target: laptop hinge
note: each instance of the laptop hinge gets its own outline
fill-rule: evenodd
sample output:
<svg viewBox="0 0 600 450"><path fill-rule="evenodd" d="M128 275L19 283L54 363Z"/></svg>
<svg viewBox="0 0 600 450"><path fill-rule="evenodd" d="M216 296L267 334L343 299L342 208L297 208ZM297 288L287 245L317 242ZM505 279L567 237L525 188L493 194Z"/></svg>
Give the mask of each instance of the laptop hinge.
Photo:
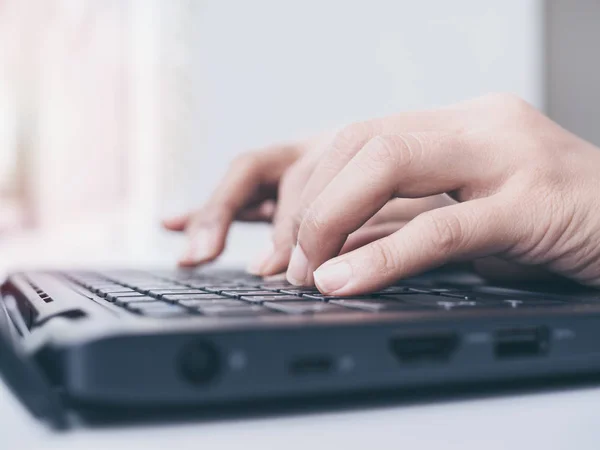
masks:
<svg viewBox="0 0 600 450"><path fill-rule="evenodd" d="M18 312L15 298L9 294L4 292L0 288L0 376L29 411L36 417L47 422L55 429L64 429L68 428L67 412L59 396L38 366L27 356L21 347L19 331L12 317Z"/></svg>

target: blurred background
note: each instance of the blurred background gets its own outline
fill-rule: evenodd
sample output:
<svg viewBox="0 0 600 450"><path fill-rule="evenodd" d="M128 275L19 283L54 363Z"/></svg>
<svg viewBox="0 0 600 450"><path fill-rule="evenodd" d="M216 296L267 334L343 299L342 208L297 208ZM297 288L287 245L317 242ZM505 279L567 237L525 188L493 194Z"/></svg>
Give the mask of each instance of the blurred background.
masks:
<svg viewBox="0 0 600 450"><path fill-rule="evenodd" d="M169 236L159 228L159 219L201 204L236 154L277 141L303 137L353 121L405 110L436 107L494 91L515 92L578 134L598 143L600 89L595 89L599 63L594 48L600 37L600 3L594 0L565 1L521 0L435 0L305 1L300 2L219 0L0 0L0 269L52 265L171 264L183 246L183 237ZM268 235L264 226L236 225L224 262L241 263L260 250Z"/></svg>

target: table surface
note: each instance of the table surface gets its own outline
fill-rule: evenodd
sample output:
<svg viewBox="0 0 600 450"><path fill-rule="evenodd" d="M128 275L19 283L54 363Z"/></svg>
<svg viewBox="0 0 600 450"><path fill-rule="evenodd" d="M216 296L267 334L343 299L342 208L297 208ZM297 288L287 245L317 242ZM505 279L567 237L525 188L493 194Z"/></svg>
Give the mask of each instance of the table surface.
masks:
<svg viewBox="0 0 600 450"><path fill-rule="evenodd" d="M152 424L77 430L60 434L51 431L33 418L0 380L0 450L39 448L76 449L152 449L156 448L233 449L317 449L324 448L363 449L367 448L414 449L430 448L459 449L508 449L512 448L545 449L600 449L600 427L597 422L600 411L600 386L575 387L533 392L513 392L502 395L430 400L426 402L398 402L333 410L313 410L295 414L263 416L250 416L204 421L199 420L176 424ZM49 244L35 239L23 238L0 246L0 272L13 266L42 265L57 262L62 265L81 260L78 252L72 252L72 262L65 255L64 240L60 252ZM244 239L233 239L236 247L244 242L255 242L245 234ZM113 262L97 255L92 262ZM46 255L62 255L63 260L55 261ZM245 254L253 254L257 248L246 249Z"/></svg>
<svg viewBox="0 0 600 450"><path fill-rule="evenodd" d="M34 449L39 448L74 449L163 449L167 448L222 449L318 449L323 448L364 449L368 448L413 449L441 448L466 450L471 449L597 449L600 443L600 428L598 424L598 406L600 402L600 388L592 387L556 391L465 399L442 400L426 403L399 404L332 411L314 411L293 415L253 417L156 425L141 425L95 429L80 429L60 434L52 432L34 420L2 383L0 383L0 429L2 433L0 449Z"/></svg>

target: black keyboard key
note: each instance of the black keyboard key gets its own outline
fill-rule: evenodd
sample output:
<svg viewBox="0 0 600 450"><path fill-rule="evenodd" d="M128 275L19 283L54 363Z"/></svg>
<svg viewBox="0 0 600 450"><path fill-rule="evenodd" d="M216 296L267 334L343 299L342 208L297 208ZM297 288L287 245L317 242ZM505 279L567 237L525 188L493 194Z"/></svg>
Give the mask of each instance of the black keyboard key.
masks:
<svg viewBox="0 0 600 450"><path fill-rule="evenodd" d="M227 285L214 285L212 286L206 286L202 288L204 291L216 293L220 293L223 291L246 291L249 289L247 286Z"/></svg>
<svg viewBox="0 0 600 450"><path fill-rule="evenodd" d="M221 294L227 296L231 297L254 296L272 295L275 294L271 291L267 291L261 290L256 289L258 290L247 290L241 291L243 290L235 291L222 291Z"/></svg>
<svg viewBox="0 0 600 450"><path fill-rule="evenodd" d="M258 305L245 305L241 306L219 306L200 308L199 311L202 315L224 317L235 317L258 316L268 315L273 314L273 311Z"/></svg>
<svg viewBox="0 0 600 450"><path fill-rule="evenodd" d="M129 305L129 309L130 309L143 315L156 318L178 317L189 316L191 312L189 309L176 305L159 302L149 302L147 303L140 303L136 304L134 309L133 305Z"/></svg>
<svg viewBox="0 0 600 450"><path fill-rule="evenodd" d="M195 294L166 294L161 296L161 300L172 302L179 302L185 300L205 300L222 299L226 299L227 297L212 293L199 293Z"/></svg>
<svg viewBox="0 0 600 450"><path fill-rule="evenodd" d="M330 303L314 301L304 301L300 300L296 302L268 302L264 303L265 307L289 314L305 314L328 313L340 313L351 312L350 309Z"/></svg>
<svg viewBox="0 0 600 450"><path fill-rule="evenodd" d="M159 297L178 295L195 294L206 294L206 292L198 289L181 288L183 289L160 289L152 290L148 291L148 295Z"/></svg>
<svg viewBox="0 0 600 450"><path fill-rule="evenodd" d="M99 289L96 291L97 295L101 296L105 296L111 294L120 294L133 293L137 292L132 289L119 286L120 287L105 288Z"/></svg>
<svg viewBox="0 0 600 450"><path fill-rule="evenodd" d="M242 296L241 300L252 303L258 303L258 304L269 301L269 302L278 301L276 302L291 301L299 301L302 299L298 296L286 295L278 295L271 293L272 295L248 296Z"/></svg>
<svg viewBox="0 0 600 450"><path fill-rule="evenodd" d="M280 281L272 282L265 282L263 281L260 285L259 283L259 288L270 290L292 289L294 289L294 286L289 283L285 283Z"/></svg>
<svg viewBox="0 0 600 450"><path fill-rule="evenodd" d="M181 300L176 304L190 308L203 308L213 306L229 307L234 306L242 306L247 304L242 301L233 299L219 298L221 299L195 299Z"/></svg>
<svg viewBox="0 0 600 450"><path fill-rule="evenodd" d="M313 294L317 294L319 293L318 289L314 288L307 287L305 288L291 288L281 289L280 292L286 294L294 295Z"/></svg>
<svg viewBox="0 0 600 450"><path fill-rule="evenodd" d="M334 304L348 308L357 309L364 311L374 312L391 311L406 311L427 310L431 310L432 307L425 305L410 304L381 298L373 301L367 301L363 299L348 299L330 300L329 303Z"/></svg>
<svg viewBox="0 0 600 450"><path fill-rule="evenodd" d="M131 286L136 290L145 294L147 294L154 291L172 289L177 289L182 288L186 289L187 287L183 286L157 285L142 285L137 287Z"/></svg>
<svg viewBox="0 0 600 450"><path fill-rule="evenodd" d="M145 295L144 294L137 292L130 292L128 293L123 293L107 294L105 297L107 301L114 302L121 298L134 297L142 297Z"/></svg>
<svg viewBox="0 0 600 450"><path fill-rule="evenodd" d="M116 299L115 304L121 306L127 306L131 305L134 307L137 305L135 304L152 302L163 303L155 298L147 296L135 296L133 297L120 297Z"/></svg>
<svg viewBox="0 0 600 450"><path fill-rule="evenodd" d="M477 296L472 292L467 292L455 291L453 292L439 292L439 295L442 297L458 298L468 300L473 300L477 299Z"/></svg>

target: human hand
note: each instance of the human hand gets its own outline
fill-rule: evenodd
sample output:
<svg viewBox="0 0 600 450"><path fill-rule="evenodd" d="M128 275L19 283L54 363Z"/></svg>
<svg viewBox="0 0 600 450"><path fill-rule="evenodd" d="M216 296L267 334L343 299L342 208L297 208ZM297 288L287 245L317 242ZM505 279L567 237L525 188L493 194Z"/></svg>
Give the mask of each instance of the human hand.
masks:
<svg viewBox="0 0 600 450"><path fill-rule="evenodd" d="M511 95L494 94L435 111L402 114L350 126L339 133L319 160L308 181L295 222L289 225L291 232L297 230L297 243L287 273L288 281L298 285L314 283L324 294L353 295L378 289L397 280L447 263L494 255L515 263L537 266L588 285L600 286L600 174L600 153L597 148L566 131L523 101ZM394 197L418 198L446 193L459 203L423 212L394 233L338 256L347 239Z"/></svg>
<svg viewBox="0 0 600 450"><path fill-rule="evenodd" d="M328 149L333 133L300 142L273 146L241 155L232 164L220 184L205 205L190 213L163 221L163 226L174 231L185 231L188 236L188 247L180 262L180 266L191 267L214 260L222 253L231 224L235 220L273 222L272 243L266 251L250 265L249 271L258 275L272 275L286 271L296 239L293 227L300 205L300 198L323 150ZM388 204L347 240L343 251L349 251L396 231L408 220L423 211L448 204L452 200L439 196L420 200L396 199Z"/></svg>

